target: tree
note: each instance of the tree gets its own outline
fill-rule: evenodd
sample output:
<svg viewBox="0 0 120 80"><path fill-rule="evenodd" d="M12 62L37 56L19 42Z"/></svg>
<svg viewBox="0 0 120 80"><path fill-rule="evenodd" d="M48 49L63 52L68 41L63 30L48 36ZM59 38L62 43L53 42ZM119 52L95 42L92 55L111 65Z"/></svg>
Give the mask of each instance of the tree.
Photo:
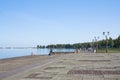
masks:
<svg viewBox="0 0 120 80"><path fill-rule="evenodd" d="M74 48L74 49L85 48L96 47L97 45L97 43L96 42L92 43L94 42L84 42L86 43L82 43L68 44L53 44L45 46L37 45L37 48L46 48L44 47L49 48L69 48L67 49ZM108 40L108 47L113 48L120 48L120 34L117 39L112 39L111 36ZM102 40L98 41L98 48L105 48L106 46L106 40ZM91 44L92 44L92 45L91 46Z"/></svg>
<svg viewBox="0 0 120 80"><path fill-rule="evenodd" d="M101 48L105 48L106 44L106 40L102 40L101 46L103 47Z"/></svg>
<svg viewBox="0 0 120 80"><path fill-rule="evenodd" d="M111 48L113 48L114 44L114 42L111 37L110 37L108 41L108 46Z"/></svg>
<svg viewBox="0 0 120 80"><path fill-rule="evenodd" d="M117 39L117 45L119 49L120 47L120 34Z"/></svg>
<svg viewBox="0 0 120 80"><path fill-rule="evenodd" d="M120 48L120 36L118 36L118 38L113 40L114 42L114 48Z"/></svg>
<svg viewBox="0 0 120 80"><path fill-rule="evenodd" d="M71 49L69 48L73 48L71 44L67 44L66 43L65 48Z"/></svg>
<svg viewBox="0 0 120 80"><path fill-rule="evenodd" d="M114 47L113 45L114 48L118 48L117 41L117 39L112 40L114 41Z"/></svg>
<svg viewBox="0 0 120 80"><path fill-rule="evenodd" d="M38 46L37 44L37 48L40 48L39 44Z"/></svg>

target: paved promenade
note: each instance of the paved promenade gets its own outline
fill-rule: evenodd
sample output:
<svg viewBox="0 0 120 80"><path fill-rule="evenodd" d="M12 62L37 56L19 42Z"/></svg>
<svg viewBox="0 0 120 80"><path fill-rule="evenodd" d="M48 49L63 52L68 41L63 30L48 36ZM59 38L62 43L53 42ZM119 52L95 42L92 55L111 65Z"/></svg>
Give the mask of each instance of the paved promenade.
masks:
<svg viewBox="0 0 120 80"><path fill-rule="evenodd" d="M120 53L73 53L75 54L70 54L60 55L60 57L55 58L52 60L48 61L41 65L40 64L35 66L32 68L16 74L1 80L120 80Z"/></svg>

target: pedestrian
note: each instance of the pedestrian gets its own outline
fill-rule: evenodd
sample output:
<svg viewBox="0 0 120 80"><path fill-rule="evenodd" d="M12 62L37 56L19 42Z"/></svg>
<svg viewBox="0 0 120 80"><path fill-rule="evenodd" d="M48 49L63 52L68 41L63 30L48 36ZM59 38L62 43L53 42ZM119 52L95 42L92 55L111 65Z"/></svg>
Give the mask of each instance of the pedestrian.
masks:
<svg viewBox="0 0 120 80"><path fill-rule="evenodd" d="M49 54L50 56L53 52L53 50L51 48Z"/></svg>

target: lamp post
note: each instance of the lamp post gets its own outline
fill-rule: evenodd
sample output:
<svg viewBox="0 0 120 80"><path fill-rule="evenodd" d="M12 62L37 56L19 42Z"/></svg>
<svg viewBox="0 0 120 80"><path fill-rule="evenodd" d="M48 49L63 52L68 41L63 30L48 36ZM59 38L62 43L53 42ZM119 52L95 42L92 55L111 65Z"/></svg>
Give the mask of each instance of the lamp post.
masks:
<svg viewBox="0 0 120 80"><path fill-rule="evenodd" d="M92 39L92 49L94 49L94 39Z"/></svg>
<svg viewBox="0 0 120 80"><path fill-rule="evenodd" d="M107 33L103 32L104 37L105 35L106 41L106 53L108 53L108 40L109 32L105 32Z"/></svg>
<svg viewBox="0 0 120 80"><path fill-rule="evenodd" d="M95 52L95 41L96 40L92 39L92 52L96 53Z"/></svg>
<svg viewBox="0 0 120 80"><path fill-rule="evenodd" d="M95 42L96 52L98 52L98 42L99 36L97 37L93 37L95 38Z"/></svg>

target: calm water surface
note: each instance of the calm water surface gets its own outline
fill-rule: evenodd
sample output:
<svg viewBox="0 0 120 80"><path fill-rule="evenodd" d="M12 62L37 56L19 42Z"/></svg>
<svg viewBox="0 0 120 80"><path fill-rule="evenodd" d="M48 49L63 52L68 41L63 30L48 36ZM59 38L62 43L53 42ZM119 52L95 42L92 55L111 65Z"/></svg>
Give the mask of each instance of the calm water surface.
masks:
<svg viewBox="0 0 120 80"><path fill-rule="evenodd" d="M14 57L27 56L32 54L30 53L35 53L37 55L48 55L50 50L51 49L39 49L33 48L35 49L31 48L27 48L29 49L0 49L0 59L10 58ZM61 52L65 52L74 51L74 49L53 49L53 51Z"/></svg>

